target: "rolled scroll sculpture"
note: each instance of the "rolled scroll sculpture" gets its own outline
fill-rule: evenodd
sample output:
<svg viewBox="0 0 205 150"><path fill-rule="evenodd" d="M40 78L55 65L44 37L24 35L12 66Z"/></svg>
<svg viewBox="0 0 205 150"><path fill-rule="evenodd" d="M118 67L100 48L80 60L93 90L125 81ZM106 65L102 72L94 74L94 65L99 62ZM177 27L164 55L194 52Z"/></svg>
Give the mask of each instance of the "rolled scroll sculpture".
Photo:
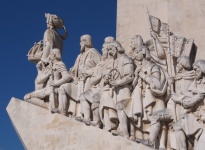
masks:
<svg viewBox="0 0 205 150"><path fill-rule="evenodd" d="M53 113L59 113L66 116L71 117L87 125L91 125L106 130L116 136L121 136L128 139L160 150L171 149L185 150L189 148L199 150L205 149L205 134L204 130L205 112L204 100L205 96L205 60L198 60L194 62L193 43L193 39L188 39L171 34L168 29L168 25L161 22L158 18L149 16L150 30L151 40L144 42L140 35L136 35L132 37L130 46L132 51L127 54L119 42L110 36L105 38L102 48L102 57L99 53L93 46L91 36L87 34L80 37L80 53L76 59L74 66L68 71L62 61L62 41L68 36L62 20L55 15L46 14L48 28L45 32L43 42L36 43L27 55L30 61L36 63L36 66L38 74L35 81L35 91L26 94L24 99L28 102L48 109ZM65 34L62 36L56 32L56 28L64 28Z"/></svg>

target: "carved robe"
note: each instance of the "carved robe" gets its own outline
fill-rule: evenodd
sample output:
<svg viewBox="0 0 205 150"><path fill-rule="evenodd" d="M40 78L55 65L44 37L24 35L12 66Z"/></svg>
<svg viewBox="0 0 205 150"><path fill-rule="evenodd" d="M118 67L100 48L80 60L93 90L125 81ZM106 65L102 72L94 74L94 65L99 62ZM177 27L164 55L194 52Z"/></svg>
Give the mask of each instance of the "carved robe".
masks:
<svg viewBox="0 0 205 150"><path fill-rule="evenodd" d="M56 95L58 91L57 90L60 85L70 81L71 77L68 72L63 78L61 74L63 72L67 72L67 69L65 65L62 61L60 61L53 64L52 63L52 67L53 68L49 67L45 69L52 69L52 73L53 73L49 78L45 80L46 83L44 88L40 89L37 90L26 95L31 95L31 98L27 101L34 104L39 105L41 106L42 104L38 102L38 99L44 100L48 101L48 98L50 101L50 97L48 97L52 94ZM52 87L54 86L49 85L49 81L53 81L53 80L57 83L59 83L59 86L58 86ZM51 102L50 102L52 106L49 107L55 108L53 107L57 106L57 100L55 96L55 100ZM46 78L41 76L43 75L41 74L39 74L39 77L38 82L42 82L44 80L41 78ZM32 98L38 98L37 100ZM45 70L43 71L47 71L49 70ZM43 76L45 76L44 74Z"/></svg>
<svg viewBox="0 0 205 150"><path fill-rule="evenodd" d="M186 93L184 99L183 97L183 101L185 99L190 99L194 96L199 92L205 92L205 79L203 78L204 79L197 80L195 79L190 85L188 89L188 92ZM193 106L190 108L186 109L185 113L184 114L192 112L193 113L195 117L197 117L200 123L201 123L201 115L205 112L204 99L198 102Z"/></svg>
<svg viewBox="0 0 205 150"><path fill-rule="evenodd" d="M145 90L144 96L143 105L145 109L149 106L154 104L153 111L153 112L156 111L160 110L165 109L166 97L168 84L167 81L168 75L166 71L165 71L159 66L151 62L147 66L143 66L142 71L147 72L147 77L150 78L155 86L154 88L147 84L143 81L144 84L146 85ZM156 72L159 72L160 74L160 79L159 79L152 75ZM157 104L159 103L164 103L164 108ZM146 116L144 113L144 117L146 118Z"/></svg>
<svg viewBox="0 0 205 150"><path fill-rule="evenodd" d="M44 47L46 47L47 42L51 43L52 45L52 49L57 48L61 51L61 55L62 54L63 42L63 38L62 40L61 36L57 33L58 32L52 29L48 29L44 32L43 43Z"/></svg>
<svg viewBox="0 0 205 150"><path fill-rule="evenodd" d="M145 82L144 79L142 79L140 78L138 83L134 90L133 97L134 104L134 108L141 108L139 109L134 109L133 111L134 113L132 114L142 114L143 118L143 131L145 131L149 132L150 123L149 125L149 123L150 121L147 115L147 114L150 110L147 109L148 106L153 106L153 109L151 113L157 111L162 110L166 108L165 106L167 95L167 89L168 85L167 80L168 74L164 69L152 62L149 62L147 65L142 67L141 71L142 71L146 74L146 78L149 78L154 86L155 87L153 87ZM156 78L153 74L156 72L160 74L160 79ZM137 104L142 105L140 106L136 106Z"/></svg>
<svg viewBox="0 0 205 150"><path fill-rule="evenodd" d="M197 145L196 145L200 150L200 146L199 148L198 145L201 141L203 145L204 143L205 145L204 136L204 130L202 134L203 135L196 133L198 131L202 128L203 128L202 121L201 122L202 113L205 113L204 98L195 103L192 102L192 99L194 99L198 92L205 92L205 78L197 80L195 79L190 85L187 92L183 95L181 94L182 103L181 104L184 108L184 110L182 114L181 115L181 119L177 121L174 125L174 130L178 131L176 130L182 129L187 137L190 137L191 135L195 135L196 140L195 141ZM202 139L201 137L202 135ZM197 143L198 141L199 143Z"/></svg>
<svg viewBox="0 0 205 150"><path fill-rule="evenodd" d="M101 88L101 96L99 110L100 117L105 129L109 131L116 127L117 127L119 120L118 122L118 117L116 107L116 102L114 100L115 96L116 98L116 93L113 92L113 89L108 86L106 86ZM106 119L105 115L109 116Z"/></svg>
<svg viewBox="0 0 205 150"><path fill-rule="evenodd" d="M59 83L59 86L57 86L53 87L48 84L47 85L45 88L45 89L46 94L44 95L48 94L55 93L57 94L57 90L60 85L65 83L69 82L72 77L71 77L68 72L66 77L62 77L61 72L67 72L67 69L65 64L61 61L58 62L53 64L52 66L52 70L53 74L49 79L50 80L54 80L54 81Z"/></svg>
<svg viewBox="0 0 205 150"><path fill-rule="evenodd" d="M78 116L80 112L80 109L77 105L76 107L76 102L80 103L79 102L79 98L80 94L91 88L91 78L90 76L86 77L84 76L85 72L82 71L85 70L90 70L92 69L100 62L101 56L97 50L93 48L90 49L83 53L79 54L77 58L74 66L72 69L72 70L74 73L74 77L77 82L78 83L70 82L72 83L67 83L61 86L65 90L68 95L68 98L72 100L73 101L70 101L69 109L68 111L75 115L77 110L78 115L77 113Z"/></svg>
<svg viewBox="0 0 205 150"><path fill-rule="evenodd" d="M128 118L132 117L131 100L132 102L131 96L131 92L132 88L131 83L133 81L134 77L134 65L132 59L130 58L125 54L122 54L114 60L113 61L110 65L110 68L115 69L120 73L119 77L117 80L125 82L123 84L118 86L114 88L114 91L116 96L114 99L114 101L117 103L115 104L120 104L120 102L122 106L123 105L124 112L125 112ZM129 79L132 78L132 80Z"/></svg>
<svg viewBox="0 0 205 150"><path fill-rule="evenodd" d="M196 75L195 75L194 71L188 71L188 72L177 74L175 78L179 78L181 79L177 79L175 82L175 88L176 94L180 94L184 95L187 91L190 85L193 81ZM175 107L176 111L175 109L176 115L176 119L179 120L186 110L181 105L177 104L176 105Z"/></svg>

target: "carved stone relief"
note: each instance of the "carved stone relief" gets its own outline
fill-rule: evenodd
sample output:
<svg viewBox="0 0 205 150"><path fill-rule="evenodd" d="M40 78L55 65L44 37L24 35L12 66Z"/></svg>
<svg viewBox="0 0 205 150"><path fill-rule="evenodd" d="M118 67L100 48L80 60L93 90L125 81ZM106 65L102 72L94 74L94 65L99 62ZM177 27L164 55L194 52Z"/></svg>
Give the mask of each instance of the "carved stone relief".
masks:
<svg viewBox="0 0 205 150"><path fill-rule="evenodd" d="M48 29L45 31L43 41L36 44L28 53L28 57L31 62L35 62L38 74L35 81L35 91L25 95L25 101L29 102L48 109L53 113L58 113L75 119L83 123L97 127L112 133L115 136L121 136L127 139L155 148L162 150L169 149L176 149L183 150L189 147L199 150L205 149L205 135L203 122L205 121L205 108L204 104L205 90L205 60L198 60L194 62L194 55L192 50L193 44L193 39L187 39L183 37L178 37L171 33L167 24L161 22L158 18L149 15L147 10L147 14L150 26L150 33L151 39L145 42L140 35L132 36L130 46L132 51L126 54L120 43L110 36L105 38L102 48L102 56L93 46L91 36L86 34L80 37L80 53L76 59L74 66L68 70L62 60L62 41L68 36L62 20L55 15L46 14ZM65 33L63 36L57 33L56 28L64 28ZM177 144L172 144L175 139Z"/></svg>

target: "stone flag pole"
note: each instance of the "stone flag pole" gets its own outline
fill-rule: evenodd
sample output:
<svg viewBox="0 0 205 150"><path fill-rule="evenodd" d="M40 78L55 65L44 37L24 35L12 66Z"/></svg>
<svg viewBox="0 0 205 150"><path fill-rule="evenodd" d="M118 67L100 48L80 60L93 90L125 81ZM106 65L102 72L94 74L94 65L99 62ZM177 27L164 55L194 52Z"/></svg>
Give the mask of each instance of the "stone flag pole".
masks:
<svg viewBox="0 0 205 150"><path fill-rule="evenodd" d="M141 35L145 41L150 39L149 26L145 10L145 4L149 10L150 14L159 18L163 22L168 23L170 31L174 33L178 36L182 36L188 38L193 38L194 42L197 46L197 52L196 59L203 59L205 53L203 50L205 46L205 23L204 19L205 9L205 0L196 0L198 1L192 0L117 0L117 40L121 42L122 46L124 47L126 51L130 51L130 38L137 34Z"/></svg>

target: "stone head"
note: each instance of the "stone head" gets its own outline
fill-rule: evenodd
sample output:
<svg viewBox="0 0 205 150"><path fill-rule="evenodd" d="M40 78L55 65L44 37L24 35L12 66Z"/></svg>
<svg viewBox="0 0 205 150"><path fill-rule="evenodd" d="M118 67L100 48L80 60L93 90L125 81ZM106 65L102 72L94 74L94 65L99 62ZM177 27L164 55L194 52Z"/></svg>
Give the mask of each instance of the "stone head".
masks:
<svg viewBox="0 0 205 150"><path fill-rule="evenodd" d="M115 38L111 36L109 36L104 39L104 43L110 43L115 41Z"/></svg>
<svg viewBox="0 0 205 150"><path fill-rule="evenodd" d="M151 59L150 51L146 48L145 47L143 48L139 51L137 51L137 56L136 56L139 61L141 61L145 60L150 61Z"/></svg>
<svg viewBox="0 0 205 150"><path fill-rule="evenodd" d="M108 51L109 43L114 42L115 41L114 37L109 36L104 39L104 43L102 47L102 60L103 60L107 59L108 55Z"/></svg>
<svg viewBox="0 0 205 150"><path fill-rule="evenodd" d="M88 48L92 48L93 46L92 39L90 35L86 34L84 36L83 34L80 38L80 43L81 49L80 50L81 52L85 51L86 46Z"/></svg>
<svg viewBox="0 0 205 150"><path fill-rule="evenodd" d="M191 66L189 57L185 56L181 56L177 58L177 64L176 69L178 73L182 72L182 70L191 70Z"/></svg>
<svg viewBox="0 0 205 150"><path fill-rule="evenodd" d="M118 53L119 54L123 54L124 52L124 50L121 45L120 42L116 41L112 42L109 44L108 50L108 54L114 58L114 59L117 58Z"/></svg>
<svg viewBox="0 0 205 150"><path fill-rule="evenodd" d="M197 60L195 63L194 61L193 68L195 72L197 77L195 78L197 79L201 79L205 74L205 60Z"/></svg>
<svg viewBox="0 0 205 150"><path fill-rule="evenodd" d="M137 50L137 51L141 49L143 45L143 40L141 36L140 35L136 35L132 37L131 40L131 45L130 46L132 50Z"/></svg>

